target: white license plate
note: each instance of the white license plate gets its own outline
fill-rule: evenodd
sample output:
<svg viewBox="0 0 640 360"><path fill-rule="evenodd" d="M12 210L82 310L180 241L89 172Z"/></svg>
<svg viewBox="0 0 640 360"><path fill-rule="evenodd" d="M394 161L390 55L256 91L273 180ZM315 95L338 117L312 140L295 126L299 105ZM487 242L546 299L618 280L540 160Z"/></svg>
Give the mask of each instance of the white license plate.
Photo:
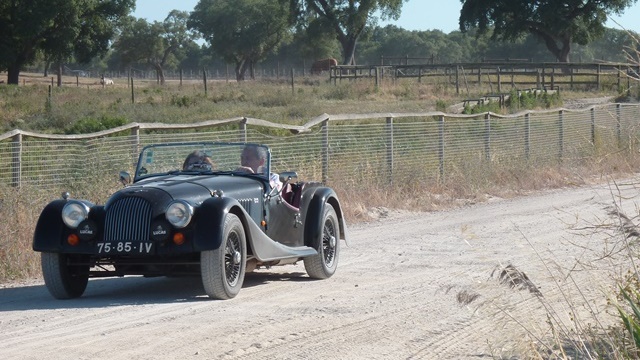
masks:
<svg viewBox="0 0 640 360"><path fill-rule="evenodd" d="M116 242L101 242L97 243L97 249L99 254L114 254L118 253L131 254L148 254L152 252L153 246L153 242L134 242L118 241Z"/></svg>

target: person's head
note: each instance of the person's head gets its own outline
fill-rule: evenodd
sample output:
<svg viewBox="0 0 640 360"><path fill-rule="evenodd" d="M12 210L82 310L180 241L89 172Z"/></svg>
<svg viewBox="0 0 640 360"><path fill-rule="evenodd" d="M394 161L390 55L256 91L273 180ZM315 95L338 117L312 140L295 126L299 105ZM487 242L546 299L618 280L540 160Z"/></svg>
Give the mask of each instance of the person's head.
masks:
<svg viewBox="0 0 640 360"><path fill-rule="evenodd" d="M243 150L241 156L241 165L244 166L249 167L256 173L260 172L259 168L265 166L267 159L267 152L265 148L259 146L253 145L247 145Z"/></svg>
<svg viewBox="0 0 640 360"><path fill-rule="evenodd" d="M196 150L189 154L185 160L183 164L183 170L211 170L214 165L210 157L203 152Z"/></svg>

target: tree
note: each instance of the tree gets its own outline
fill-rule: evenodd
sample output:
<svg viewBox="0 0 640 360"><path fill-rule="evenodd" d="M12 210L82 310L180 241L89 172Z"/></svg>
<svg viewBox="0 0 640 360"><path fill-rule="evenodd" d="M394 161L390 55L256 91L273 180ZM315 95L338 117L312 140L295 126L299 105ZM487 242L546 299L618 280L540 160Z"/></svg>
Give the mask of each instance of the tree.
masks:
<svg viewBox="0 0 640 360"><path fill-rule="evenodd" d="M130 18L128 25L123 27L121 34L114 45L123 62L129 65L136 62L142 61L153 67L161 84L165 83L164 71L169 61L179 56L181 50L186 49L198 36L187 27L189 16L187 12L172 10L163 22L157 22L149 23L143 19ZM177 64L180 59L176 59Z"/></svg>
<svg viewBox="0 0 640 360"><path fill-rule="evenodd" d="M295 21L306 25L308 30L313 32L324 31L329 31L334 34L342 46L343 58L342 63L346 65L355 64L355 52L358 39L366 27L375 19L374 14L380 11L382 19L398 19L401 11L403 0L289 0Z"/></svg>
<svg viewBox="0 0 640 360"><path fill-rule="evenodd" d="M60 61L71 56L82 62L88 62L95 56L106 53L110 41L114 35L118 20L127 15L134 6L136 0L34 0L28 1L0 0L0 51L0 69L8 69L8 84L18 84L20 71L23 66L32 62L39 51L44 52L48 58Z"/></svg>
<svg viewBox="0 0 640 360"><path fill-rule="evenodd" d="M460 0L463 4L459 21L460 30L464 32L474 28L478 28L478 34L488 33L492 29L491 40L515 41L529 33L542 40L547 48L559 62L568 62L572 43L586 45L603 34L607 16L613 13L619 14L638 0L491 0Z"/></svg>
<svg viewBox="0 0 640 360"><path fill-rule="evenodd" d="M277 49L283 40L290 36L289 15L287 8L277 1L265 0L200 0L191 14L189 22L190 27L200 32L209 43L214 51L220 55L226 62L235 64L236 79L240 81L244 80L246 71L263 59L271 52Z"/></svg>

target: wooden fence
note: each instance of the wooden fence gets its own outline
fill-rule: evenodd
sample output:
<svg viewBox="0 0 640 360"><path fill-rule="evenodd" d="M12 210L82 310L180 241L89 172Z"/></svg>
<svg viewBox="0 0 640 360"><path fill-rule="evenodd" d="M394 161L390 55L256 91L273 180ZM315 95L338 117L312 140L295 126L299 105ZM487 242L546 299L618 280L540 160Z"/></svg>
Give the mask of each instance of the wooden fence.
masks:
<svg viewBox="0 0 640 360"><path fill-rule="evenodd" d="M640 65L619 63L544 63L522 62L484 62L476 63L432 64L404 65L339 65L332 68L330 72L330 80L334 83L344 80L365 79L374 79L377 85L385 76L393 79L414 78L421 82L428 79L443 80L455 85L457 93L471 85L488 86L494 91L502 92L505 86L509 88L527 88L534 87L540 89L563 86L571 89L582 88L599 90L603 88L604 78L608 79L607 84L617 86L617 89L630 88L630 82L632 78L637 80L640 69Z"/></svg>

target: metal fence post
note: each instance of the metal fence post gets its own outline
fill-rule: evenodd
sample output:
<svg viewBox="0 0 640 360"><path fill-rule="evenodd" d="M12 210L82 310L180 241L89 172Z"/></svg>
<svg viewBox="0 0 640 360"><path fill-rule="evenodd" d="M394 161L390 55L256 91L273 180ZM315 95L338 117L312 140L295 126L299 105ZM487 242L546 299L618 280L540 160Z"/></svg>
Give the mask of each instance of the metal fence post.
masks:
<svg viewBox="0 0 640 360"><path fill-rule="evenodd" d="M595 149L596 143L596 125L595 108L591 108L590 110L591 126L591 141Z"/></svg>
<svg viewBox="0 0 640 360"><path fill-rule="evenodd" d="M621 148L622 143L621 124L621 104L617 103L619 104L616 104L616 133L618 145L618 148Z"/></svg>
<svg viewBox="0 0 640 360"><path fill-rule="evenodd" d="M21 170L22 140L22 134L18 133L12 137L12 180L11 185L14 187L21 187Z"/></svg>
<svg viewBox="0 0 640 360"><path fill-rule="evenodd" d="M491 140L491 121L490 114L488 111L485 116L485 145L484 143L485 151L485 159L490 162L491 158L490 146Z"/></svg>
<svg viewBox="0 0 640 360"><path fill-rule="evenodd" d="M524 134L525 136L524 142L525 144L525 155L527 160L531 159L530 158L530 148L531 134L530 117L530 113L526 113L524 118L525 124Z"/></svg>
<svg viewBox="0 0 640 360"><path fill-rule="evenodd" d="M322 181L325 185L328 181L329 153L329 119L323 121L321 126L322 136Z"/></svg>
<svg viewBox="0 0 640 360"><path fill-rule="evenodd" d="M558 141L559 149L559 160L562 161L564 154L564 110L560 110L558 116L558 128L559 134L558 132L559 137Z"/></svg>
<svg viewBox="0 0 640 360"><path fill-rule="evenodd" d="M393 134L393 117L387 117L386 120L386 127L385 125L386 131L386 164L387 176L389 184L393 184L393 167L394 163L393 154L394 143Z"/></svg>
<svg viewBox="0 0 640 360"><path fill-rule="evenodd" d="M438 120L438 134L439 132L438 151L439 167L440 177L441 181L444 180L444 168L445 146L445 119L444 115L441 115Z"/></svg>

